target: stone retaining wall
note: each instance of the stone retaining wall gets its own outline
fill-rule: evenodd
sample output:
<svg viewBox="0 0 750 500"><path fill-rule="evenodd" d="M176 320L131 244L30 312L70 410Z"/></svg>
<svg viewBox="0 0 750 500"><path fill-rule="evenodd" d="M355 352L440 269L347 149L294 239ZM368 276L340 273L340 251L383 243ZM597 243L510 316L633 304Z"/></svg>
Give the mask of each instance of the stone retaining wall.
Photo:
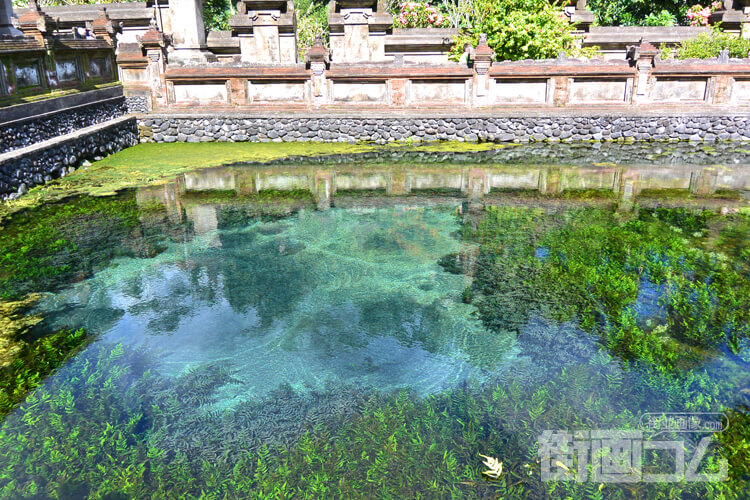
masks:
<svg viewBox="0 0 750 500"><path fill-rule="evenodd" d="M138 134L135 117L123 118L115 120L110 124L102 124L86 128L67 136L36 145L17 151L0 155L0 199L15 198L23 194L31 187L68 174L73 171L86 161L92 161L134 145L138 143Z"/></svg>
<svg viewBox="0 0 750 500"><path fill-rule="evenodd" d="M148 115L140 118L138 122L142 142L208 142L212 141L235 142L290 142L294 141L339 142L373 141L377 142L454 140L462 141L527 142L622 141L634 140L642 141L693 140L693 141L750 140L750 116L585 116L446 118L317 118L297 117L291 118L259 117L171 117L167 115Z"/></svg>
<svg viewBox="0 0 750 500"><path fill-rule="evenodd" d="M150 111L149 100L149 96L137 95L133 95L131 96L126 96L125 101L126 108L128 113L134 114L147 113Z"/></svg>
<svg viewBox="0 0 750 500"><path fill-rule="evenodd" d="M26 119L0 125L0 153L4 153L67 134L92 125L105 122L124 115L127 111L124 98L120 97L107 101L87 104L71 109L67 109Z"/></svg>

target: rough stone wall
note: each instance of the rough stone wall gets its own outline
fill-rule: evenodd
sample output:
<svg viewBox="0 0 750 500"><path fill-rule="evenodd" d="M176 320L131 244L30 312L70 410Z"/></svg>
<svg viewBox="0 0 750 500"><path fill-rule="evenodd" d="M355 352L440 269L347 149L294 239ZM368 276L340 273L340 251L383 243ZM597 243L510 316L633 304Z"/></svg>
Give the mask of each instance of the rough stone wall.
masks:
<svg viewBox="0 0 750 500"><path fill-rule="evenodd" d="M200 117L192 118L160 116L141 117L138 122L142 142L208 142L212 141L235 142L290 142L294 141L337 142L372 141L376 142L453 140L464 141L524 142L625 141L631 140L644 141L691 140L695 141L750 140L750 116L676 116L672 117L642 116L541 117L461 118L390 118L376 119L354 118L240 118L230 117L208 118Z"/></svg>
<svg viewBox="0 0 750 500"><path fill-rule="evenodd" d="M123 98L118 101L95 104L79 107L73 110L63 110L50 115L46 115L5 125L0 125L0 154L21 148L73 132L77 130L122 116L128 112Z"/></svg>
<svg viewBox="0 0 750 500"><path fill-rule="evenodd" d="M125 100L127 112L133 114L144 114L149 112L149 98L146 96L127 96Z"/></svg>
<svg viewBox="0 0 750 500"><path fill-rule="evenodd" d="M40 149L10 160L0 163L0 199L12 199L24 194L31 186L48 182L59 177L64 176L73 171L86 161L92 161L134 145L138 143L138 132L135 118L105 126L82 137L75 137L45 149Z"/></svg>

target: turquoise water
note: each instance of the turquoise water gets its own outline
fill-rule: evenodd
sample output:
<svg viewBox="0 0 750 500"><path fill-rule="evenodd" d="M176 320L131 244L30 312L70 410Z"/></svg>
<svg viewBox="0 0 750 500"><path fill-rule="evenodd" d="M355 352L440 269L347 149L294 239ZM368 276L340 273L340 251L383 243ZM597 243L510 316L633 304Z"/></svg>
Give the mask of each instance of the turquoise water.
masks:
<svg viewBox="0 0 750 500"><path fill-rule="evenodd" d="M176 183L94 200L84 198L31 212L14 216L0 235L0 279L14 300L32 291L41 294L23 314L41 321L11 340L32 345L63 329L85 329L88 340L24 394L0 425L0 497L9 498L592 498L703 497L717 492L740 499L747 490L750 441L750 214L745 196L746 172L727 169L719 181L736 191L713 196L671 196L625 199L616 167L578 169L480 165L470 168L431 165L373 166L370 178L345 168L322 177L306 167L234 167L190 173ZM719 459L729 459L730 478L716 483L609 484L542 480L537 439L546 430L637 429L642 415L654 412L725 412L731 427L716 437L701 470L715 472ZM643 185L690 186L691 168L664 170L654 165L635 168ZM502 459L505 471L497 481L485 476L480 454ZM321 200L320 178L347 187ZM11 262L10 242L27 244L23 263ZM688 456L695 451L699 435L684 437ZM284 186L291 191L252 192L262 185ZM39 239L12 239L26 231L39 232ZM656 471L666 461L658 457L648 466ZM545 192L528 193L544 179Z"/></svg>
<svg viewBox="0 0 750 500"><path fill-rule="evenodd" d="M390 209L305 211L280 221L207 231L188 242L173 245L154 259L119 258L92 278L44 298L35 311L48 318L48 328L81 327L98 335L98 341L142 348L158 356L160 372L176 376L204 363L223 362L242 383L221 396L218 406L226 406L245 398L261 398L286 383L296 391L322 388L328 384L348 383L384 390L409 387L424 395L451 388L471 378L481 380L483 371L512 362L517 350L513 336L488 336L472 307L460 301L469 278L444 272L437 262L441 256L464 249L454 233L458 227L455 210L398 207Z"/></svg>

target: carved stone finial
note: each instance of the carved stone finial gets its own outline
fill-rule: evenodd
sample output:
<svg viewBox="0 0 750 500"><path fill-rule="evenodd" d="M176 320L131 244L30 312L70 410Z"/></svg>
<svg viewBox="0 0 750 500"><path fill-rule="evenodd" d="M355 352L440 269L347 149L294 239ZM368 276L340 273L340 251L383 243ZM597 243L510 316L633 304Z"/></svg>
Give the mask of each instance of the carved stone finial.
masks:
<svg viewBox="0 0 750 500"><path fill-rule="evenodd" d="M486 33L481 33L478 44L475 50L470 54L474 61L482 61L491 62L494 56L494 52L488 44L488 39Z"/></svg>
<svg viewBox="0 0 750 500"><path fill-rule="evenodd" d="M720 51L718 58L718 62L721 63L725 64L730 62L729 50L728 49L724 49Z"/></svg>
<svg viewBox="0 0 750 500"><path fill-rule="evenodd" d="M33 11L41 11L41 9L37 3L37 1L35 0L29 0L28 4L28 8Z"/></svg>
<svg viewBox="0 0 750 500"><path fill-rule="evenodd" d="M311 63L327 63L330 61L330 57L328 49L324 45L322 34L315 35L313 46L306 52L306 60Z"/></svg>
<svg viewBox="0 0 750 500"><path fill-rule="evenodd" d="M159 31L158 30L158 25L156 19L152 17L149 22L149 30Z"/></svg>

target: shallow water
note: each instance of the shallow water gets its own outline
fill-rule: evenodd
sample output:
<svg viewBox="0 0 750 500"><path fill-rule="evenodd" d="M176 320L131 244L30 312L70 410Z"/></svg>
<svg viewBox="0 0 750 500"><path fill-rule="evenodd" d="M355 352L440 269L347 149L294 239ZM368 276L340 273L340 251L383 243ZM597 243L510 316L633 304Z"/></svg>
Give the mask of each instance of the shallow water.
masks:
<svg viewBox="0 0 750 500"><path fill-rule="evenodd" d="M9 498L39 495L68 498L196 496L208 490L211 497L442 496L494 497L596 496L583 485L541 482L535 440L544 429L633 429L645 412L732 412L733 431L711 456L733 456L750 437L745 415L750 392L748 300L750 214L743 198L750 183L745 167L721 170L720 193L674 197L673 191L695 183L695 168L682 166L512 167L505 164L383 166L382 160L374 166L342 165L322 172L319 165L239 166L189 173L170 184L123 193L103 201L71 200L66 218L45 212L18 215L5 229L11 235L48 226L51 240L27 241L39 272L6 262L0 274L11 297L43 293L26 315L42 320L16 339L29 344L61 329L85 329L91 339L8 415L0 428L0 493ZM605 487L611 498L663 494L671 484ZM747 469L744 457L731 463L732 479L719 485L731 496L745 490ZM493 483L483 476L479 452L505 459L506 477ZM623 183L634 170L643 188L669 191L669 198L628 196ZM702 485L681 485L680 496L703 495ZM71 249L85 249L89 257L80 263Z"/></svg>
<svg viewBox="0 0 750 500"><path fill-rule="evenodd" d="M81 327L98 335L101 342L117 343L158 353L160 372L175 376L201 364L222 361L243 383L222 396L220 407L246 397L261 398L286 383L296 390L320 389L327 384L350 383L387 391L406 386L424 395L449 388L471 378L480 377L483 368L512 361L514 339L490 336L459 297L468 284L468 278L443 272L436 260L463 247L451 233L457 229L455 210L397 207L392 209L304 211L280 221L209 231L186 243L174 244L153 260L121 258L92 278L45 298L34 311L48 318L48 328Z"/></svg>

